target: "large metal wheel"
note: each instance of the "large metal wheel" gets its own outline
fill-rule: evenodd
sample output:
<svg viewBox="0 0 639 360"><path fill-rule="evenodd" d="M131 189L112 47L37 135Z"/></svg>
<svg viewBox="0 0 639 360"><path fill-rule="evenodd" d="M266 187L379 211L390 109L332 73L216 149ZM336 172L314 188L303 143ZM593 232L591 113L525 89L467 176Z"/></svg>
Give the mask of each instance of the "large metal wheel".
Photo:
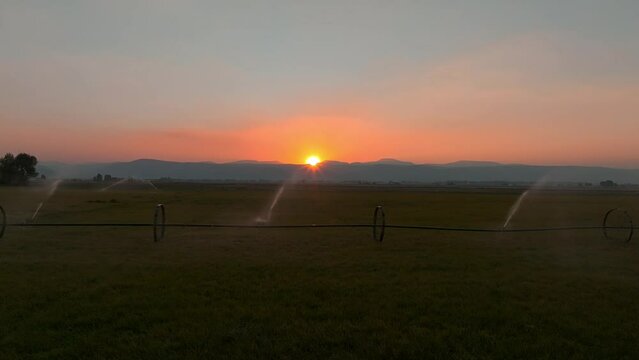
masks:
<svg viewBox="0 0 639 360"><path fill-rule="evenodd" d="M158 242L158 241L163 239L165 235L166 223L166 219L165 208L163 204L157 204L155 208L153 226L153 232L154 242Z"/></svg>
<svg viewBox="0 0 639 360"><path fill-rule="evenodd" d="M627 243L631 241L634 234L634 228L632 218L626 210L619 208L613 208L605 213L602 226L604 236L606 239L619 241L623 241Z"/></svg>
<svg viewBox="0 0 639 360"><path fill-rule="evenodd" d="M385 214L384 210L382 206L376 206L374 211L373 222L372 231L373 229L373 239L376 241L382 242L384 238L385 232L386 223Z"/></svg>

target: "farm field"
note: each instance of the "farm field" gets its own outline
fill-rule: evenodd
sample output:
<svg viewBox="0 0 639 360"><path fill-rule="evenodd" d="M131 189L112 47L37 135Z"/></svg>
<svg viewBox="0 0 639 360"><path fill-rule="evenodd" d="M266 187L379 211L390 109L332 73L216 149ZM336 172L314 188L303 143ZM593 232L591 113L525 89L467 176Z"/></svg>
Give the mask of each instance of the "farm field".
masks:
<svg viewBox="0 0 639 360"><path fill-rule="evenodd" d="M374 242L369 228L311 229L246 229L168 228L164 239L154 244L151 228L99 228L9 227L0 242L0 359L136 359L243 358L314 359L499 358L635 358L639 348L639 243L604 238L600 231L529 233L469 233L387 229L384 242ZM51 189L0 187L0 201L11 224L32 221L39 223L151 223L155 204L164 203L169 223L253 224L267 210L279 187L271 185L159 184L157 191L149 186L122 186L100 191L96 185L62 183L31 221L34 212ZM456 189L313 185L287 186L272 213L271 224L371 224L374 207L383 204L389 224L499 228L523 189ZM607 209L622 207L639 217L639 192L627 191L538 190L527 195L508 227L599 226Z"/></svg>

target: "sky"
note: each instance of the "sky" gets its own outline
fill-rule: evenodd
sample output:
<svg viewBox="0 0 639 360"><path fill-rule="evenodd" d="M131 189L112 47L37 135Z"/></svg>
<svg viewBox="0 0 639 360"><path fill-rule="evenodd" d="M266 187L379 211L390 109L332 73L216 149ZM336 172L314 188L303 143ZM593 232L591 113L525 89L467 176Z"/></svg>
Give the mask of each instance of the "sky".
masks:
<svg viewBox="0 0 639 360"><path fill-rule="evenodd" d="M1 0L0 9L0 152L29 152L42 160L72 162L124 161L147 158L182 161L231 161L247 159L299 163L310 155L350 162L394 158L421 163L443 163L461 160L482 160L509 163L594 165L639 167L639 1L471 1L330 1L160 1L49 1Z"/></svg>

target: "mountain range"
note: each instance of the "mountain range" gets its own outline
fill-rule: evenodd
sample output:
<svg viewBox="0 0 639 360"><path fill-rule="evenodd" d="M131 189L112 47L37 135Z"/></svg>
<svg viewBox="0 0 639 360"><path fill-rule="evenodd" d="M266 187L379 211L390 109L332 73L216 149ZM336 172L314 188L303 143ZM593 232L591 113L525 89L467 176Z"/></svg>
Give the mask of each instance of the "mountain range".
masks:
<svg viewBox="0 0 639 360"><path fill-rule="evenodd" d="M298 180L336 182L399 182L412 183L463 182L533 182L542 180L550 182L588 182L596 184L606 179L622 184L639 184L639 169L624 169L603 167L577 166L543 166L537 165L503 164L494 162L462 161L446 164L419 164L391 159L382 159L378 161L349 163L336 161L326 161L321 163L316 171L312 171L305 165L255 161L250 160L225 163L203 162L178 162L147 159L126 162L71 164L56 162L42 162L38 167L39 172L51 178L66 178L89 179L99 173L121 178L157 179L168 178L179 180L222 181L258 181L279 182L289 180Z"/></svg>

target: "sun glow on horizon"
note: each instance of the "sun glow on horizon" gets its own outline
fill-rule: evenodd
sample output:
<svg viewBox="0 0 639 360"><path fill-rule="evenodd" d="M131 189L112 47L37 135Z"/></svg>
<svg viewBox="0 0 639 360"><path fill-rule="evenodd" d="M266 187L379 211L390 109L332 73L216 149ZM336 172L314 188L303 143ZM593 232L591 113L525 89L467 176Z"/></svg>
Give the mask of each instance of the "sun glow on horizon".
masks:
<svg viewBox="0 0 639 360"><path fill-rule="evenodd" d="M305 161L306 164L312 167L314 167L318 165L321 161L321 160L318 156L314 155L310 155L312 156L307 157Z"/></svg>

